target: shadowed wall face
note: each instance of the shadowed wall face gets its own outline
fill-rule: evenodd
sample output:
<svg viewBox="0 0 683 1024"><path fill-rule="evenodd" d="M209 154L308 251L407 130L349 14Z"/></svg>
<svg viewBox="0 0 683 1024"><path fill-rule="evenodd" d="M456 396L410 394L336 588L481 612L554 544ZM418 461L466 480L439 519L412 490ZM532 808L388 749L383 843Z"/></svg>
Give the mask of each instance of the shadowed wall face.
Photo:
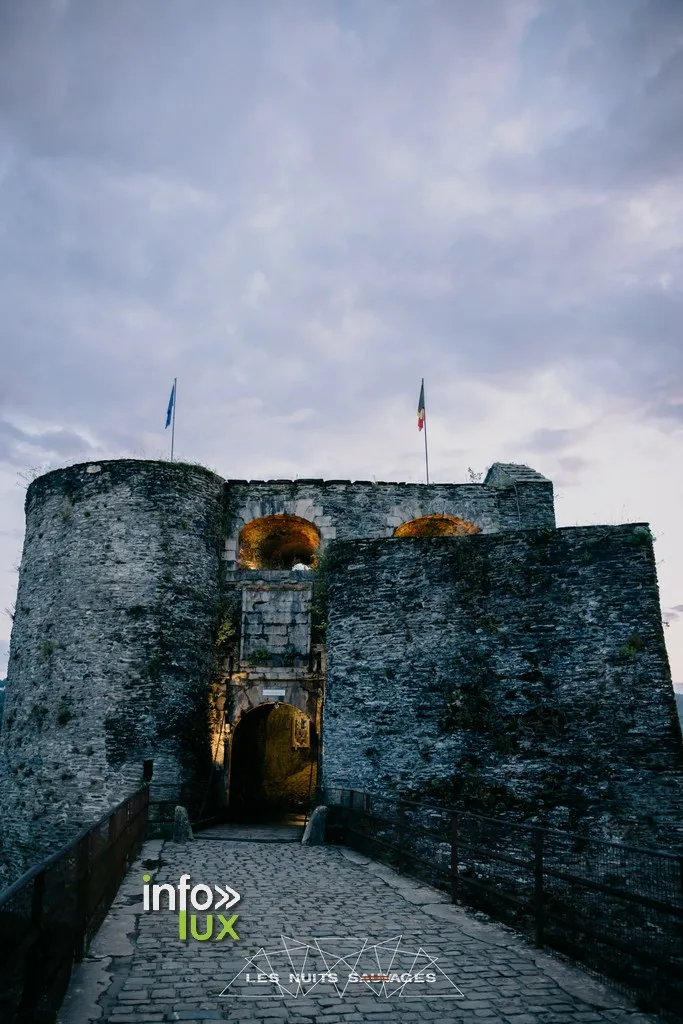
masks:
<svg viewBox="0 0 683 1024"><path fill-rule="evenodd" d="M33 482L26 497L27 525L13 632L0 757L3 847L12 874L54 850L85 824L93 822L141 784L143 759L154 759L153 794L184 799L190 805L210 773L211 660L219 607L223 511L223 481L197 466L129 461L73 467L47 475Z"/></svg>
<svg viewBox="0 0 683 1024"><path fill-rule="evenodd" d="M324 784L388 789L524 819L538 815L552 825L582 829L646 843L683 844L683 751L664 643L653 549L646 525L529 531L503 535L336 542L327 550L326 567L329 591L326 698L324 721Z"/></svg>

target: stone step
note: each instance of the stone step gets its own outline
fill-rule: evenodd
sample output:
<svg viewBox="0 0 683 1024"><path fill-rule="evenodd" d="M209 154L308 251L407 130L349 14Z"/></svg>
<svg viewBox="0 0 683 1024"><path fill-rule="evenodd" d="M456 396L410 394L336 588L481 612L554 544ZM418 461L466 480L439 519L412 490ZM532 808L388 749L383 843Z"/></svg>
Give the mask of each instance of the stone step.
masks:
<svg viewBox="0 0 683 1024"><path fill-rule="evenodd" d="M285 843L301 842L304 831L304 826L290 825L256 825L233 823L228 823L206 829L195 833L195 840L232 842Z"/></svg>

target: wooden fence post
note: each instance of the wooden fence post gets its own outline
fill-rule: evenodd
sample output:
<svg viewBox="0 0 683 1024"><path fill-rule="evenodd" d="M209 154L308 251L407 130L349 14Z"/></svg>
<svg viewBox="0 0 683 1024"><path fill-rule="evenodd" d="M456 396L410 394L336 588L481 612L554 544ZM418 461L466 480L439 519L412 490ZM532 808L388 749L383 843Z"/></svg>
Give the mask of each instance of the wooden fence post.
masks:
<svg viewBox="0 0 683 1024"><path fill-rule="evenodd" d="M128 864L128 856L125 850L123 855L124 859L121 865L118 859L121 855L119 851L119 843L121 836L127 832L129 827L129 821L128 816L121 827L119 811L110 816L107 825L107 837L104 857L107 865L106 870L109 883L107 894L107 900L113 901Z"/></svg>
<svg viewBox="0 0 683 1024"><path fill-rule="evenodd" d="M354 827L353 817L355 798L355 791L351 788L348 792L348 802L343 814L343 842L347 845L354 846L351 837L353 833L353 825Z"/></svg>
<svg viewBox="0 0 683 1024"><path fill-rule="evenodd" d="M404 849L406 837L406 806L403 799L399 797L398 812L398 844L397 871L402 874L405 870L406 859L404 853Z"/></svg>
<svg viewBox="0 0 683 1024"><path fill-rule="evenodd" d="M459 818L457 813L452 815L451 824L451 895L453 903L457 901L458 891L458 864Z"/></svg>
<svg viewBox="0 0 683 1024"><path fill-rule="evenodd" d="M87 924L91 898L90 889L90 857L92 832L88 832L78 843L75 861L75 872L77 919L77 928L74 951L74 959L76 963L82 962L86 949L86 940Z"/></svg>
<svg viewBox="0 0 683 1024"><path fill-rule="evenodd" d="M540 828L534 828L533 833L534 863L534 902L535 924L535 942L537 947L542 947L544 943L544 899L543 876L543 834Z"/></svg>
<svg viewBox="0 0 683 1024"><path fill-rule="evenodd" d="M21 996L19 1004L19 1015L18 1020L30 1020L40 997L40 985L38 981L41 970L41 961L36 951L36 946L40 947L40 938L43 927L45 892L45 870L38 873L33 880L31 898L30 929L33 934L33 940L26 955Z"/></svg>

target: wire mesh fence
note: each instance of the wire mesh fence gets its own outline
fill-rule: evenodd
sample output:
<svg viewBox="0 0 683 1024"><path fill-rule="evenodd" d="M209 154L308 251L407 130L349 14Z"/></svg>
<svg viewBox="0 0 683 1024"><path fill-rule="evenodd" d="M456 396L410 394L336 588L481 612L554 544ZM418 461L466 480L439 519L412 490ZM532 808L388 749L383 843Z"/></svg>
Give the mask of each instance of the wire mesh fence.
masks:
<svg viewBox="0 0 683 1024"><path fill-rule="evenodd" d="M148 790L146 785L58 852L26 873L0 895L0 1020L5 1024L53 1024L68 984L73 963L82 959L90 941L104 919L128 867L141 848L147 830Z"/></svg>
<svg viewBox="0 0 683 1024"><path fill-rule="evenodd" d="M330 810L330 835L423 881L449 891L454 900L483 911L531 936L538 946L554 948L591 969L636 998L642 1008L665 1013L675 1020L683 1020L683 855L637 847L396 798L345 789L328 789L323 796Z"/></svg>

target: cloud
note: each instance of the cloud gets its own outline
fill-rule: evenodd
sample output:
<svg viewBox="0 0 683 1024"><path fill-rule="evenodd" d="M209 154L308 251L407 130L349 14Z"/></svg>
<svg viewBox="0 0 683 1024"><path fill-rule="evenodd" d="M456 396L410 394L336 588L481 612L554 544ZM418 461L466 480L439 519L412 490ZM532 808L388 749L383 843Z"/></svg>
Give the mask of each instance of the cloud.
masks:
<svg viewBox="0 0 683 1024"><path fill-rule="evenodd" d="M625 515L634 504L631 488L675 500L654 476L681 462L683 354L678 331L683 314L683 205L679 180L683 7L663 0L621 0L598 5L544 0L426 0L303 0L295 5L204 0L201 19L184 0L105 5L74 1L0 6L0 313L4 329L0 383L0 479L12 531L22 529L16 469L93 457L167 454L165 415L171 381L178 376L176 451L234 476L422 477L422 454L414 423L419 379L425 377L434 471L453 477L502 459L528 461L553 477L570 521ZM668 520L662 546L668 596L683 552ZM13 540L0 538L0 560L8 565L17 557ZM637 514L667 519L653 498ZM673 643L683 672L683 633Z"/></svg>
<svg viewBox="0 0 683 1024"><path fill-rule="evenodd" d="M268 293L270 289L267 277L262 271L255 271L248 278L245 290L244 299L247 305L253 308L257 308Z"/></svg>
<svg viewBox="0 0 683 1024"><path fill-rule="evenodd" d="M585 439L587 432L587 428L543 428L535 431L531 434L527 442L530 447L540 452L562 450Z"/></svg>
<svg viewBox="0 0 683 1024"><path fill-rule="evenodd" d="M577 476L591 465L591 461L581 456L577 455L575 456L566 456L558 458L558 465L562 471L563 475L562 479L566 480L572 475Z"/></svg>
<svg viewBox="0 0 683 1024"><path fill-rule="evenodd" d="M676 605L672 607L663 609L663 618L665 622L669 622L676 621L683 618L683 604L679 605Z"/></svg>
<svg viewBox="0 0 683 1024"><path fill-rule="evenodd" d="M61 463L80 455L87 459L91 453L95 452L97 447L76 431L62 428L25 430L15 425L5 419L0 419L0 460L16 466L24 466L32 459L42 462L53 457Z"/></svg>

